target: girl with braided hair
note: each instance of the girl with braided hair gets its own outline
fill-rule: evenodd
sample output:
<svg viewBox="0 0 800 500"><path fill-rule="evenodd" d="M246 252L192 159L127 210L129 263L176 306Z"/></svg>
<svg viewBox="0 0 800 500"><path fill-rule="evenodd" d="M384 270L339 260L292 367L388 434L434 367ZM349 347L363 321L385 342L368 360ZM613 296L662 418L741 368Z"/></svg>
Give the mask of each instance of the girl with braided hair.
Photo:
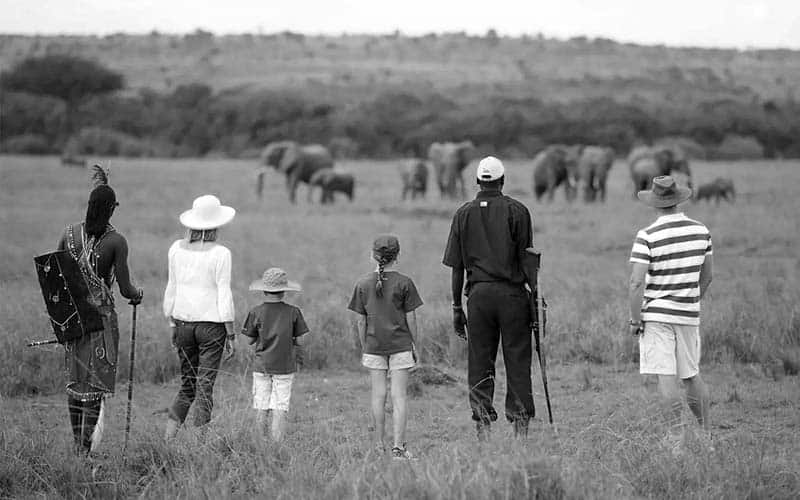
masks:
<svg viewBox="0 0 800 500"><path fill-rule="evenodd" d="M391 371L391 394L393 405L393 440L392 457L399 459L413 458L407 449L405 437L407 409L406 391L409 371L416 363L414 340L417 334L416 310L423 304L412 279L394 270L400 248L398 238L392 235L380 235L373 241L372 256L377 265L375 271L364 276L357 282L348 308L356 314L357 327L362 350L362 365L369 369L372 389L371 408L375 431L376 448L381 452L385 451L384 436L384 409L387 393L387 373Z"/></svg>

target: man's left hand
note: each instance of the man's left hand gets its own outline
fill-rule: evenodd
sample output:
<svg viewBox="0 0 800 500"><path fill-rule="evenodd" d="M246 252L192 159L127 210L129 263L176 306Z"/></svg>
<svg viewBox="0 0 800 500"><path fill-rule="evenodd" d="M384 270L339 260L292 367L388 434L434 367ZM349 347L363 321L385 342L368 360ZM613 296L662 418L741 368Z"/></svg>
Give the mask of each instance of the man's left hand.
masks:
<svg viewBox="0 0 800 500"><path fill-rule="evenodd" d="M630 334L633 336L637 336L643 334L644 330L644 323L640 322L636 324L630 324L629 326Z"/></svg>
<svg viewBox="0 0 800 500"><path fill-rule="evenodd" d="M138 291L137 296L129 300L129 304L133 306L137 306L138 305L142 302L143 296L143 290L144 289L140 288L136 291Z"/></svg>
<svg viewBox="0 0 800 500"><path fill-rule="evenodd" d="M467 319L464 311L462 307L458 306L454 306L453 311L453 327L456 334L459 338L466 340L467 336L466 329Z"/></svg>

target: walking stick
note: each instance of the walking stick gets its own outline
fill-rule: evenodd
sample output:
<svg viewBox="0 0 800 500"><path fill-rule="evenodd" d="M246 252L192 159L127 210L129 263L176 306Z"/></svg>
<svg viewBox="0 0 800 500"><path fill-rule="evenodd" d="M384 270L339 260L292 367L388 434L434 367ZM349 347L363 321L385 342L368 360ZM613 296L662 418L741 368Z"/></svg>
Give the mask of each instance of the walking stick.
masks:
<svg viewBox="0 0 800 500"><path fill-rule="evenodd" d="M123 455L125 454L127 447L129 438L132 408L133 386L135 351L136 320L137 314L137 305L132 305L132 324L131 331L130 354L128 385L127 407L126 416L126 422L123 451Z"/></svg>

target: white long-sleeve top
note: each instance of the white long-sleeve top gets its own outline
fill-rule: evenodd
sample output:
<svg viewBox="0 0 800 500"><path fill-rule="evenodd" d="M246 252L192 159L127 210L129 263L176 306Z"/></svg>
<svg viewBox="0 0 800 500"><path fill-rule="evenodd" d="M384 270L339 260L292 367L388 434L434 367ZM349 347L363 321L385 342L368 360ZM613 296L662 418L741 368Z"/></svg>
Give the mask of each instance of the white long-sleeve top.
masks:
<svg viewBox="0 0 800 500"><path fill-rule="evenodd" d="M234 309L233 298L230 286L231 278L231 254L228 248L212 242L190 244L185 238L174 242L168 252L169 277L163 300L163 312L166 317L195 322L200 321L222 323L234 321Z"/></svg>

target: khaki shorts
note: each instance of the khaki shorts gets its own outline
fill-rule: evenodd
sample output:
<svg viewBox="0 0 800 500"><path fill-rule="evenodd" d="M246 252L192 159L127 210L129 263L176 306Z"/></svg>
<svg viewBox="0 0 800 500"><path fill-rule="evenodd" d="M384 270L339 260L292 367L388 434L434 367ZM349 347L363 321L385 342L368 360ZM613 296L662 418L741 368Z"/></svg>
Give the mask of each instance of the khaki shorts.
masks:
<svg viewBox="0 0 800 500"><path fill-rule="evenodd" d="M253 372L253 408L259 410L272 410L289 411L291 392L294 374L276 375L272 375L259 372Z"/></svg>
<svg viewBox="0 0 800 500"><path fill-rule="evenodd" d="M389 355L362 354L362 365L368 369L389 370L411 369L415 364L412 351L406 351Z"/></svg>
<svg viewBox="0 0 800 500"><path fill-rule="evenodd" d="M656 322L645 322L644 333L639 339L640 357L640 374L675 375L682 379L688 379L698 374L701 349L699 330L698 326L671 324Z"/></svg>

